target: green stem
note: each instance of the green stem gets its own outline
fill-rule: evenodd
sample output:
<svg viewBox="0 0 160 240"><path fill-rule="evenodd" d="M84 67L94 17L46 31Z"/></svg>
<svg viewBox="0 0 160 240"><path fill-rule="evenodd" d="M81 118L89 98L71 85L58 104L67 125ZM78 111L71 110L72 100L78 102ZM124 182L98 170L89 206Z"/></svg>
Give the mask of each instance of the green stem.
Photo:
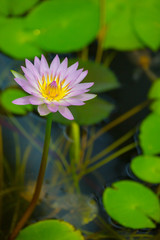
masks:
<svg viewBox="0 0 160 240"><path fill-rule="evenodd" d="M14 240L16 236L17 236L19 232L23 227L33 212L35 208L38 201L42 186L46 168L47 164L48 153L49 149L50 139L51 134L52 118L52 114L49 114L47 120L46 128L45 139L44 144L42 158L39 173L35 189L31 202L26 211L20 220L9 238L9 240Z"/></svg>
<svg viewBox="0 0 160 240"><path fill-rule="evenodd" d="M76 171L80 163L80 129L79 125L75 122L72 122L70 126L70 134L72 141L70 148L70 154L71 164L71 168L74 184L76 188L77 192L80 192L79 183L77 176L77 175Z"/></svg>
<svg viewBox="0 0 160 240"><path fill-rule="evenodd" d="M70 136L72 140L72 142L70 148L70 152L71 164L74 169L75 165L79 165L80 157L80 129L79 125L75 122L72 122L70 126Z"/></svg>

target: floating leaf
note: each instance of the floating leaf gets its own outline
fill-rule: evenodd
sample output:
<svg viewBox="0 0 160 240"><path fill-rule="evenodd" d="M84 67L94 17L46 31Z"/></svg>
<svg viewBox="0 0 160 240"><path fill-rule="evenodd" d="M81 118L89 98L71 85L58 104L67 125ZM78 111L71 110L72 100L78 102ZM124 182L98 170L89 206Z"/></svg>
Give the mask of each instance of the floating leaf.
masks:
<svg viewBox="0 0 160 240"><path fill-rule="evenodd" d="M159 0L145 1L147 0L142 0L140 1L135 1L134 10L133 8L134 13L133 18L134 27L136 32L142 41L153 50L157 50L160 45L160 13L159 15L160 7L160 2Z"/></svg>
<svg viewBox="0 0 160 240"><path fill-rule="evenodd" d="M37 34L33 31L26 30L24 24L24 19L20 18L0 18L0 49L6 53L7 54L15 58L23 59L26 58L32 58L35 56L39 56L42 52L41 50L32 43L36 35Z"/></svg>
<svg viewBox="0 0 160 240"><path fill-rule="evenodd" d="M160 153L160 116L154 113L153 113L143 120L143 121L140 127L140 136L139 134L140 141L140 145L142 148L144 153L148 155L152 154L156 154Z"/></svg>
<svg viewBox="0 0 160 240"><path fill-rule="evenodd" d="M133 3L132 1L124 0L106 0L106 28L107 26L106 32L106 36L104 42L104 48L114 48L122 50L130 50L139 48L143 47L143 45L136 34L131 23L131 21L133 17L133 11L132 7Z"/></svg>
<svg viewBox="0 0 160 240"><path fill-rule="evenodd" d="M82 240L84 239L79 230L74 229L74 227L70 224L66 222L57 220L46 220L31 225L27 227L21 231L16 239L17 240L36 240L34 239L41 240L54 240L52 239L59 240Z"/></svg>
<svg viewBox="0 0 160 240"><path fill-rule="evenodd" d="M131 163L131 168L134 174L139 178L150 183L160 183L160 157L154 156L141 155L134 158Z"/></svg>
<svg viewBox="0 0 160 240"><path fill-rule="evenodd" d="M150 109L155 113L160 116L160 99L156 101L155 101L150 105Z"/></svg>
<svg viewBox="0 0 160 240"><path fill-rule="evenodd" d="M94 0L75 0L77 1L69 0L61 0L57 1L45 1L40 4L28 14L26 24L27 24L27 28L37 32L37 37L34 42L41 48L47 51L60 52L68 52L80 49L87 45L94 40L98 32L99 28L99 2Z"/></svg>
<svg viewBox="0 0 160 240"><path fill-rule="evenodd" d="M8 15L9 3L9 2L5 0L1 0L0 4L1 3L0 11L0 15L1 15L4 16L2 15L7 16Z"/></svg>
<svg viewBox="0 0 160 240"><path fill-rule="evenodd" d="M20 0L1 0L1 5L0 12L4 13L6 15L17 15L24 14L26 12L38 2L40 0L22 0L24 1Z"/></svg>
<svg viewBox="0 0 160 240"><path fill-rule="evenodd" d="M108 68L100 64L90 61L84 61L77 59L73 59L69 60L69 66L77 61L79 62L79 67L82 68L86 69L88 70L88 74L84 80L82 81L85 82L94 82L94 84L90 91L91 92L96 93L108 91L119 87L120 85L114 73Z"/></svg>
<svg viewBox="0 0 160 240"><path fill-rule="evenodd" d="M27 111L31 111L33 109L32 105L16 105L12 103L12 101L18 98L23 97L28 95L23 91L23 90L15 88L9 88L5 90L1 93L0 99L2 107L5 109L10 112L14 114L19 114L23 115L27 113Z"/></svg>
<svg viewBox="0 0 160 240"><path fill-rule="evenodd" d="M82 106L73 106L69 107L69 108L73 114L74 118L74 122L75 121L80 125L90 125L95 124L107 118L113 109L114 107L114 105L100 98L96 97L96 98L89 101L84 105ZM53 120L57 122L59 122L63 124L69 124L72 122L62 117L59 113L55 113L53 116Z"/></svg>
<svg viewBox="0 0 160 240"><path fill-rule="evenodd" d="M150 90L149 93L149 98L153 99L160 98L160 79L157 79L152 85Z"/></svg>
<svg viewBox="0 0 160 240"><path fill-rule="evenodd" d="M155 224L152 220L159 222L160 220L160 207L158 198L151 190L139 183L132 181L127 180L123 180L115 183L110 187L105 190L103 194L103 203L106 210L111 217L116 221L126 227L135 229L140 228L156 228Z"/></svg>

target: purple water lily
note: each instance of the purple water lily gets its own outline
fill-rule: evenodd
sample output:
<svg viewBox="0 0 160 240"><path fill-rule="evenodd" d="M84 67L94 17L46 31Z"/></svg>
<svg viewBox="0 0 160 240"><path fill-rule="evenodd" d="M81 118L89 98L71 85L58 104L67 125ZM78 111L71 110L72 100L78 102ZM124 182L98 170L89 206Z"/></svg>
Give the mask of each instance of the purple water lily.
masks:
<svg viewBox="0 0 160 240"><path fill-rule="evenodd" d="M61 64L58 55L54 58L49 67L47 62L43 54L41 58L35 57L33 65L29 60L25 60L26 67L21 66L25 76L19 74L15 74L15 80L26 92L31 95L14 100L13 103L19 105L24 105L29 104L38 105L38 111L40 115L46 115L51 112L55 112L59 111L64 117L70 120L74 119L73 115L67 107L71 105L81 105L85 104L84 101L89 100L95 97L97 95L87 93L90 87L94 84L93 82L87 83L80 83L86 76L88 72L87 70L85 71L82 69L77 70L78 62L68 67L68 60L66 57Z"/></svg>

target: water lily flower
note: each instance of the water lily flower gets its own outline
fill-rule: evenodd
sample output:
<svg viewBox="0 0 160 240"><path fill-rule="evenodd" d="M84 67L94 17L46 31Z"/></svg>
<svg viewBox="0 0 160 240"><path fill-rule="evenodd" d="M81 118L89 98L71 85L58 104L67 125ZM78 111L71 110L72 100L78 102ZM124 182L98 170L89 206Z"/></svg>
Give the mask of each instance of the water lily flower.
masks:
<svg viewBox="0 0 160 240"><path fill-rule="evenodd" d="M26 92L31 95L14 100L13 103L19 105L24 105L29 104L38 105L38 111L41 116L47 115L51 112L55 112L59 111L61 115L70 120L74 119L73 115L67 107L71 105L81 105L85 104L84 101L89 100L95 97L97 95L86 93L90 90L89 88L94 84L93 82L85 83L80 83L86 76L88 72L87 70L85 71L82 69L77 70L78 66L78 62L68 67L68 60L66 57L61 64L60 60L57 54L49 66L43 54L41 58L35 57L33 65L29 60L25 60L26 67L21 66L25 76L14 72L15 80Z"/></svg>

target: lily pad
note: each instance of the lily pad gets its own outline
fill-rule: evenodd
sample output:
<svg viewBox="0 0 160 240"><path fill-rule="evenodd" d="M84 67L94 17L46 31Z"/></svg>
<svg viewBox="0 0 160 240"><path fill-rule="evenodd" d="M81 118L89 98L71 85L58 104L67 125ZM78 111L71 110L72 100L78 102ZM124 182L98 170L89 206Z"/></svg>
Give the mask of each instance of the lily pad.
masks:
<svg viewBox="0 0 160 240"><path fill-rule="evenodd" d="M160 157L156 156L152 156L142 155L134 158L131 163L131 168L134 174L139 178L150 183L160 183Z"/></svg>
<svg viewBox="0 0 160 240"><path fill-rule="evenodd" d="M160 16L159 12L160 8L160 2L159 0L145 1L147 0L142 0L140 1L135 1L134 7L133 11L134 11L133 19L133 23L135 31L141 40L148 46L152 49L155 50L157 50L160 45Z"/></svg>
<svg viewBox="0 0 160 240"><path fill-rule="evenodd" d="M57 220L46 220L31 225L27 227L21 231L16 239L17 240L36 240L34 239L41 240L54 240L52 239L61 240L82 240L84 239L79 230L77 230L70 224L66 222Z"/></svg>
<svg viewBox="0 0 160 240"><path fill-rule="evenodd" d="M9 15L8 14L8 4L9 6L8 1L5 0L1 0L0 14L0 15L5 16Z"/></svg>
<svg viewBox="0 0 160 240"><path fill-rule="evenodd" d="M133 15L132 16L133 11L132 7L133 3L133 1L123 0L106 0L106 27L107 27L105 40L104 41L104 48L115 48L121 50L130 50L140 48L144 47L143 46L143 45L139 38L135 32L132 25L132 21Z"/></svg>
<svg viewBox="0 0 160 240"><path fill-rule="evenodd" d="M0 13L2 13L6 15L20 15L25 13L26 12L36 4L39 0L22 0L24 1L20 0L1 0L1 4Z"/></svg>
<svg viewBox="0 0 160 240"><path fill-rule="evenodd" d="M27 113L27 111L32 111L33 109L32 105L16 105L12 103L12 101L18 98L23 97L28 95L23 91L23 90L15 88L8 88L1 93L0 98L1 105L2 105L4 109L14 114L18 114L23 115Z"/></svg>
<svg viewBox="0 0 160 240"><path fill-rule="evenodd" d="M143 152L147 155L156 154L160 153L160 116L157 114L153 113L143 120L143 121L140 127L140 136L139 134L140 141L140 145L143 150Z"/></svg>
<svg viewBox="0 0 160 240"><path fill-rule="evenodd" d="M40 4L27 15L26 20L26 28L37 32L37 37L34 42L41 48L47 51L57 52L61 53L68 52L81 49L93 41L96 37L99 30L99 1L81 0L75 0L77 1L69 0L61 0L57 1L44 1Z"/></svg>
<svg viewBox="0 0 160 240"><path fill-rule="evenodd" d="M150 106L150 108L152 111L160 116L160 99L158 100L153 102Z"/></svg>
<svg viewBox="0 0 160 240"><path fill-rule="evenodd" d="M160 98L160 79L157 79L152 85L150 91L149 92L149 96L147 96L151 99L153 99Z"/></svg>
<svg viewBox="0 0 160 240"><path fill-rule="evenodd" d="M24 19L20 18L0 18L0 48L3 52L12 57L19 59L29 58L33 58L35 56L39 56L42 52L34 43L33 45L33 41L36 36L36 32L35 31L31 31L25 28L24 21Z"/></svg>
<svg viewBox="0 0 160 240"><path fill-rule="evenodd" d="M114 108L114 105L100 98L96 97L97 98L87 101L86 100L86 104L82 106L73 106L69 107L74 117L74 121L75 121L80 125L90 125L95 124L107 118L111 112ZM72 122L62 117L59 113L55 113L53 116L53 121L62 123L63 124L69 124Z"/></svg>
<svg viewBox="0 0 160 240"><path fill-rule="evenodd" d="M86 77L83 81L84 82L94 82L94 84L91 89L90 92L94 93L98 93L107 91L120 87L120 84L117 79L114 73L108 68L100 64L96 63L92 61L84 61L77 59L73 59L69 60L69 66L77 61L79 62L79 68L83 68L88 70L88 73Z"/></svg>
<svg viewBox="0 0 160 240"><path fill-rule="evenodd" d="M112 218L123 226L135 229L146 228L155 228L156 226L153 221L160 222L160 207L158 197L151 190L139 183L132 181L126 180L113 183L112 187L106 188L103 194L103 203L106 211Z"/></svg>

